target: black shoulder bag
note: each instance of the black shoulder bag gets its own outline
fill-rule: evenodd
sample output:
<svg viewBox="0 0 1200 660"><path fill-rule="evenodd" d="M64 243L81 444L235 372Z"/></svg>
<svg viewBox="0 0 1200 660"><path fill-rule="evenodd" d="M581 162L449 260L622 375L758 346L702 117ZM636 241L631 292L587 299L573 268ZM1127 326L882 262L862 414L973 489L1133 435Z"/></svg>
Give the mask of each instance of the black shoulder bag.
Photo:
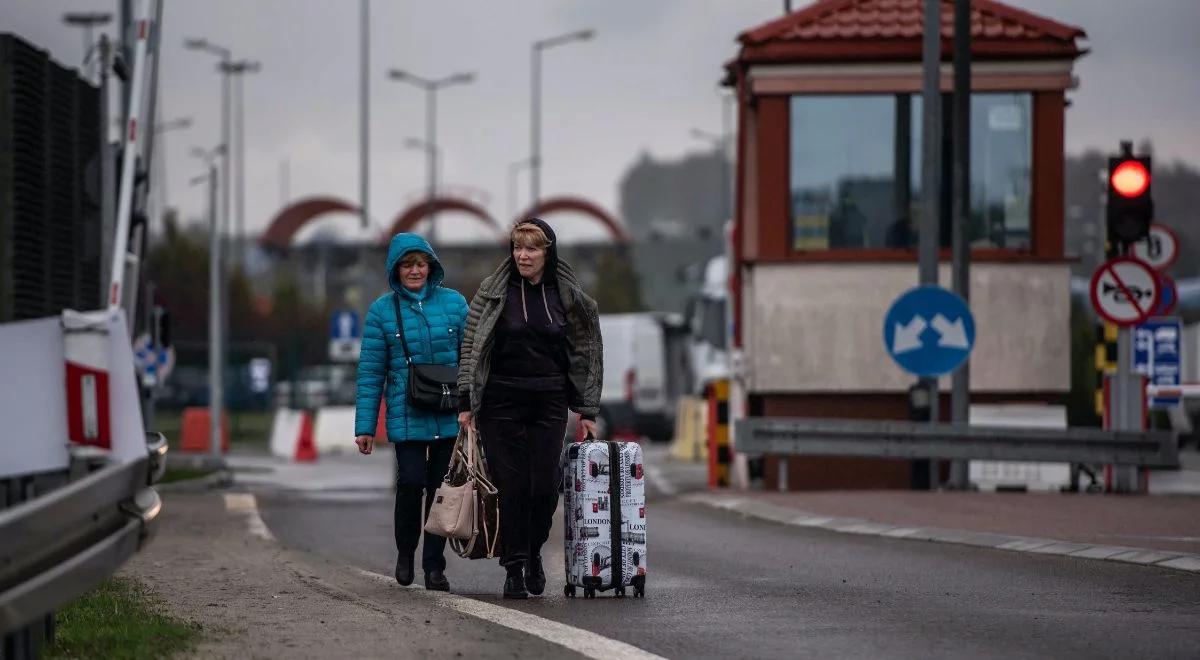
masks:
<svg viewBox="0 0 1200 660"><path fill-rule="evenodd" d="M458 366L447 365L414 363L404 333L404 328L398 294L393 294L393 303L397 324L397 336L402 346L408 367L407 400L415 408L436 413L447 413L457 411L459 404L457 385Z"/></svg>

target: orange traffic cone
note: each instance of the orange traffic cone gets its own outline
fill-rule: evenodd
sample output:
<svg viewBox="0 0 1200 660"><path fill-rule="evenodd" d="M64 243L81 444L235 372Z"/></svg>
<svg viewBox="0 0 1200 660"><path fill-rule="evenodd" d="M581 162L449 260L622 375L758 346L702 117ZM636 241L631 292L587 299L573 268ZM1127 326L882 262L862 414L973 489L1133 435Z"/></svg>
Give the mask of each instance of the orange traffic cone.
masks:
<svg viewBox="0 0 1200 660"><path fill-rule="evenodd" d="M315 462L318 457L313 438L313 426L311 414L307 412L303 412L300 433L295 455L294 460L298 462Z"/></svg>

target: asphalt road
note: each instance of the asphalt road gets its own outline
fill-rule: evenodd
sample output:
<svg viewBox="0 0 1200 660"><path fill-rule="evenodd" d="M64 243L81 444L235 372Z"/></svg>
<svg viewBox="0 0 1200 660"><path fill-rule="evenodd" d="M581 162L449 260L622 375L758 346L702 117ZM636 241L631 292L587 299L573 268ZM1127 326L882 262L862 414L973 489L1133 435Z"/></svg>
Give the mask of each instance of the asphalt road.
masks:
<svg viewBox="0 0 1200 660"><path fill-rule="evenodd" d="M563 596L561 531L556 527L544 555L549 579L545 597L522 602L500 599L504 571L493 561L468 562L451 555L447 573L455 593L525 611L591 631L671 658L921 657L1200 658L1200 575L1106 562L1022 554L960 546L849 535L779 526L686 503L657 489L651 473L647 599L567 599ZM260 495L261 513L273 534L289 547L390 576L394 563L390 494L359 494L349 500L307 497L277 492ZM698 485L673 482L680 494Z"/></svg>

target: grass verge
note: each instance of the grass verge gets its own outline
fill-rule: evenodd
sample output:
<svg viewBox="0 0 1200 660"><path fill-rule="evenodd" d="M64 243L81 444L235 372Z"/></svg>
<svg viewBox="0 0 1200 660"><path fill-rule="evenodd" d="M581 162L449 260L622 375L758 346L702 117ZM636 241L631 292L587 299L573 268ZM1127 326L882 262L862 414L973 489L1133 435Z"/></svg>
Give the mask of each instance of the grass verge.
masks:
<svg viewBox="0 0 1200 660"><path fill-rule="evenodd" d="M168 658L177 653L191 649L201 636L199 626L165 614L161 603L136 578L115 576L58 612L55 643L45 650L43 657L51 659L86 658L106 658L137 659Z"/></svg>
<svg viewBox="0 0 1200 660"><path fill-rule="evenodd" d="M274 411L241 411L229 413L230 429L230 441L232 446L247 448L259 447L265 450L268 443ZM164 433L173 452L179 449L182 411L161 409L156 412L154 422L148 425L148 430Z"/></svg>

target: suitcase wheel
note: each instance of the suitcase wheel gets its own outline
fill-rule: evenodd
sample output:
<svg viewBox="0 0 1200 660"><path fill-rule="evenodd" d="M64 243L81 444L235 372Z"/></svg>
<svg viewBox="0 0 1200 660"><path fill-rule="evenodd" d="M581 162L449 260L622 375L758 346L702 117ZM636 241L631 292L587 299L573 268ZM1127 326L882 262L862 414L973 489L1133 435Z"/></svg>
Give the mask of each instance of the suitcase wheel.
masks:
<svg viewBox="0 0 1200 660"><path fill-rule="evenodd" d="M576 598L576 589L574 585L568 584L564 586L564 596L568 598Z"/></svg>

